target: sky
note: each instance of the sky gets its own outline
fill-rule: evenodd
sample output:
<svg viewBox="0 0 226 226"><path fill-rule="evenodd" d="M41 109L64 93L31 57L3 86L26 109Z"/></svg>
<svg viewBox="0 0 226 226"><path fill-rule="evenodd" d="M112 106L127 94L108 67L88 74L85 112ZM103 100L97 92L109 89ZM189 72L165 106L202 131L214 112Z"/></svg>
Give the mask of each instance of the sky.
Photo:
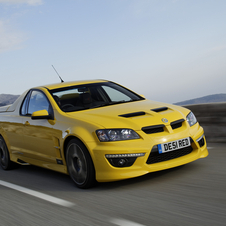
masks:
<svg viewBox="0 0 226 226"><path fill-rule="evenodd" d="M170 103L174 103L213 94L226 93L226 0L221 0L0 0L0 94L22 94L25 90L37 86L60 82L58 77L52 66L54 66L64 81L86 80L93 79L104 79L116 82L152 100Z"/></svg>

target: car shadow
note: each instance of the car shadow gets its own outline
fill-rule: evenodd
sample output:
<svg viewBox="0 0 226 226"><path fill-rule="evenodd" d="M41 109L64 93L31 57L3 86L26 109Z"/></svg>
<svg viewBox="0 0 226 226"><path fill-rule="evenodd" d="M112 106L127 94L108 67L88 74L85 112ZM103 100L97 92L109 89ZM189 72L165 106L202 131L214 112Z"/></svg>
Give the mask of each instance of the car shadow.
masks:
<svg viewBox="0 0 226 226"><path fill-rule="evenodd" d="M53 191L88 192L100 192L106 190L121 188L136 186L142 187L143 186L151 186L157 183L164 183L175 178L183 176L185 171L189 172L191 168L198 167L196 163L191 163L186 165L180 166L173 168L156 172L149 173L145 175L129 179L118 181L101 183L97 183L94 187L87 189L80 189L76 187L76 186L70 178L69 175L64 174L43 168L37 167L32 165L26 166L20 166L16 169L8 171L3 171L1 168L0 171L1 179L5 180L8 182L12 183L32 189L45 190Z"/></svg>
<svg viewBox="0 0 226 226"><path fill-rule="evenodd" d="M163 181L167 182L167 180L171 180L173 178L171 177L176 177L176 176L175 172L179 172L182 168L186 167L185 164L184 166L180 166L170 169L149 173L146 174L138 177L127 179L119 181L109 182L101 183L97 183L96 187L93 188L93 190L99 191L103 190L116 189L122 187L128 187L128 188L132 186L140 187L145 186L150 186L157 183L161 183Z"/></svg>

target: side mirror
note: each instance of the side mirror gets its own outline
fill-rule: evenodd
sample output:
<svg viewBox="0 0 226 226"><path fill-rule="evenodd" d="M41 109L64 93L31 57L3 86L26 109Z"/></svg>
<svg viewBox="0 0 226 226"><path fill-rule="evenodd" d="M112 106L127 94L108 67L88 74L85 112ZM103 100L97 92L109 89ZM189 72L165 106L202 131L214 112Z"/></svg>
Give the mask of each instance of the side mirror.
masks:
<svg viewBox="0 0 226 226"><path fill-rule="evenodd" d="M53 119L52 115L51 115L46 111L48 110L38 110L40 111L36 111L32 113L31 118L32 120L43 119Z"/></svg>

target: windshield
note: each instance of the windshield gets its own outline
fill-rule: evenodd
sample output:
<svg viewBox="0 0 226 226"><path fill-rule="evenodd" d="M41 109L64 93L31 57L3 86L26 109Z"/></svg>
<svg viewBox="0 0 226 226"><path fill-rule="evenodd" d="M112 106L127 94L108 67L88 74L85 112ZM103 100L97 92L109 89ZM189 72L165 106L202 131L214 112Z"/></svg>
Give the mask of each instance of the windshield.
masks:
<svg viewBox="0 0 226 226"><path fill-rule="evenodd" d="M58 105L62 111L66 112L70 112L88 109L106 106L116 104L124 103L134 101L143 100L143 98L136 94L114 83L110 82L103 82L105 83L100 83L88 84L70 87L60 88L61 89L51 90L50 92Z"/></svg>

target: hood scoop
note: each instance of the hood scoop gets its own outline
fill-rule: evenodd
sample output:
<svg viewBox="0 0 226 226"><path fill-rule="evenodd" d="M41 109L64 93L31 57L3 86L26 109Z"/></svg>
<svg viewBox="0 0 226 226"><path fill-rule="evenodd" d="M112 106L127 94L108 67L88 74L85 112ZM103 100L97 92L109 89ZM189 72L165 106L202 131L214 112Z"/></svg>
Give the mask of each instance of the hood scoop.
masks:
<svg viewBox="0 0 226 226"><path fill-rule="evenodd" d="M161 107L159 108L151 109L151 111L158 112L156 113L168 110L168 107Z"/></svg>
<svg viewBox="0 0 226 226"><path fill-rule="evenodd" d="M132 117L141 116L147 114L145 112L141 111L139 112L129 113L127 114L120 115L118 116L128 118Z"/></svg>
<svg viewBox="0 0 226 226"><path fill-rule="evenodd" d="M121 117L129 118L138 116L142 116L146 114L144 111L138 111L140 112L135 112L126 114L118 115ZM169 110L168 109L168 107L161 107L159 108L155 108L150 110L153 111L157 113L165 111Z"/></svg>

